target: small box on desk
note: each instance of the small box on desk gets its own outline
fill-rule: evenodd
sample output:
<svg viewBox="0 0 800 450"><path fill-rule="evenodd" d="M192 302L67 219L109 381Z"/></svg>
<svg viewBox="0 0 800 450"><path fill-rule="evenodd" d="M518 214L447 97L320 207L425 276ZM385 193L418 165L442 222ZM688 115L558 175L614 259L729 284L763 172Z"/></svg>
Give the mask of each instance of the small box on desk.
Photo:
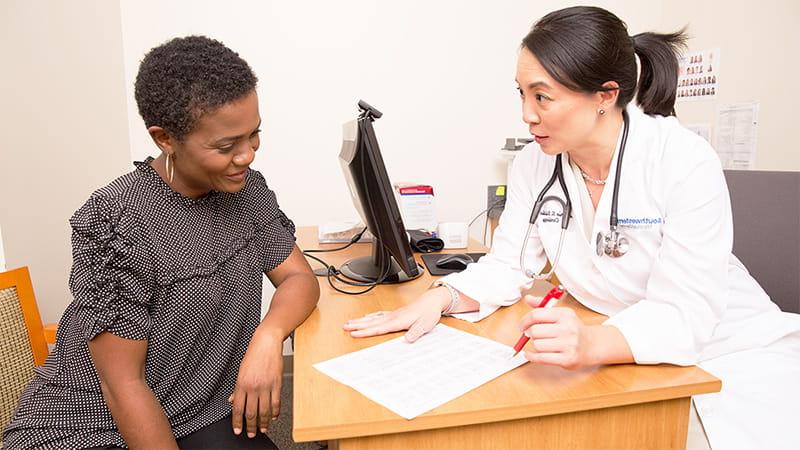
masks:
<svg viewBox="0 0 800 450"><path fill-rule="evenodd" d="M435 205L434 192L432 186L426 185L404 184L396 184L395 189L398 196L398 203L405 228L408 229L421 229L433 231L437 228L436 210Z"/></svg>

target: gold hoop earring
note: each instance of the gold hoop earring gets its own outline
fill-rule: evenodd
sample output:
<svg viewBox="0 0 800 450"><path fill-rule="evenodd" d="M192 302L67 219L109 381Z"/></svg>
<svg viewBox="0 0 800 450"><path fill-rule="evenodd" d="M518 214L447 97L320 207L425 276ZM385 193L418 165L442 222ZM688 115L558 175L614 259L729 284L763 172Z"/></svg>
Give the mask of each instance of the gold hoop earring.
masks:
<svg viewBox="0 0 800 450"><path fill-rule="evenodd" d="M171 154L167 154L167 156L165 162L165 168L167 176L168 184L172 184L174 177L174 165L172 162L171 158Z"/></svg>
<svg viewBox="0 0 800 450"><path fill-rule="evenodd" d="M599 109L598 112L600 116L601 114L601 116L605 114L605 110L603 109Z"/></svg>

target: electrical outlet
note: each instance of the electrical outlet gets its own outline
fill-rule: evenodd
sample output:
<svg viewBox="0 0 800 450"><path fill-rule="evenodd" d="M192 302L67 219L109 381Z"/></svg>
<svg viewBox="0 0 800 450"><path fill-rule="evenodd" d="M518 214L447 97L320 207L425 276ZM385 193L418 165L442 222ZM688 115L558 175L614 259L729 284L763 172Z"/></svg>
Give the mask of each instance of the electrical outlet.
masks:
<svg viewBox="0 0 800 450"><path fill-rule="evenodd" d="M496 219L500 217L504 209L506 198L506 185L489 185L487 191L487 199L488 217Z"/></svg>

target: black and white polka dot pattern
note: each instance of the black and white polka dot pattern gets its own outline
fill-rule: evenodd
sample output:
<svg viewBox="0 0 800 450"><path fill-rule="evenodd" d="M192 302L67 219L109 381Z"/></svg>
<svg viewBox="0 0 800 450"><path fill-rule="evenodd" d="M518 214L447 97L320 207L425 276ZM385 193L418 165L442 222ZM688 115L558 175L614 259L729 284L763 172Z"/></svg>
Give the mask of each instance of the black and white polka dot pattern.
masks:
<svg viewBox="0 0 800 450"><path fill-rule="evenodd" d="M286 260L294 245L294 225L278 207L277 200L260 173L250 170L244 190L234 194L213 192L197 201L173 192L150 165L152 157L96 193L71 217L73 258L70 286L74 298L59 323L56 347L24 392L17 410L4 433L5 448L80 448L110 445L125 446L103 399L98 378L88 351L87 341L105 330L126 339L149 340L145 368L146 380L162 406L177 438L183 437L230 414L228 399L233 390L238 368L260 318L262 275Z"/></svg>

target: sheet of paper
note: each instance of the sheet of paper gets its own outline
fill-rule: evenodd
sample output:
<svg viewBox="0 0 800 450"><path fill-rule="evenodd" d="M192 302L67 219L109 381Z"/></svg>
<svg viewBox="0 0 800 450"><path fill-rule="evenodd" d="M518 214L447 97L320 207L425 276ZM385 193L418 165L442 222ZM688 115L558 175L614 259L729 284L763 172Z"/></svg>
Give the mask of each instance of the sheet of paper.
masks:
<svg viewBox="0 0 800 450"><path fill-rule="evenodd" d="M758 103L746 103L718 109L717 121L716 142L715 148L725 169L754 169L755 165L758 112L759 108Z"/></svg>
<svg viewBox="0 0 800 450"><path fill-rule="evenodd" d="M400 208L405 228L410 229L436 230L437 224L435 204L435 200L433 195L421 194L400 194Z"/></svg>
<svg viewBox="0 0 800 450"><path fill-rule="evenodd" d="M334 379L357 390L365 396L407 419L411 419L460 396L501 375L527 362L522 352L512 359L513 349L506 345L443 325L439 323L433 330L411 345L400 337L372 347L315 364L315 368Z"/></svg>

